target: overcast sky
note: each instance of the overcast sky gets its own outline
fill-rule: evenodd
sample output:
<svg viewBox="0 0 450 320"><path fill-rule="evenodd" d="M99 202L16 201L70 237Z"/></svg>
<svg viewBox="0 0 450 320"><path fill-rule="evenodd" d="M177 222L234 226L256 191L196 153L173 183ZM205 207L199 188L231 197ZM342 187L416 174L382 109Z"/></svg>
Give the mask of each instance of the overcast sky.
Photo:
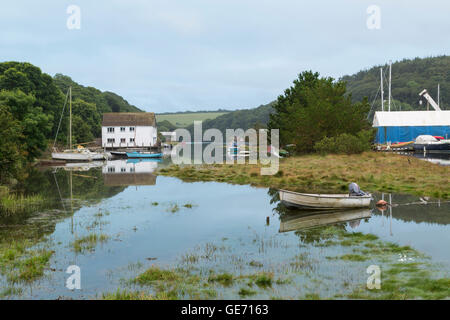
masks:
<svg viewBox="0 0 450 320"><path fill-rule="evenodd" d="M162 0L158 1L142 0L74 0L70 1L60 0L2 1L0 9L0 61L28 61L38 66L47 74L64 73L80 84L118 93L131 103L147 111L168 112L187 110L250 108L273 101L304 70L311 70L336 78L394 60L450 54L450 2L441 0L418 1L414 0L316 0L312 1L292 0ZM67 7L77 5L81 10L81 29L67 29ZM381 29L368 29L367 24L369 5L378 5L381 10Z"/></svg>

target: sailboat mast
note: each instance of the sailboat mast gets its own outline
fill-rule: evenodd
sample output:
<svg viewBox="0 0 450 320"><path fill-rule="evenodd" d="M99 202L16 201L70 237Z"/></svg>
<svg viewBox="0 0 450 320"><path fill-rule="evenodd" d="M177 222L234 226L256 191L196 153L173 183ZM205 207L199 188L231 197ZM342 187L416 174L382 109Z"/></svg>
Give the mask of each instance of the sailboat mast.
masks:
<svg viewBox="0 0 450 320"><path fill-rule="evenodd" d="M440 108L440 84L438 84L438 88L437 99L437 103Z"/></svg>
<svg viewBox="0 0 450 320"><path fill-rule="evenodd" d="M69 149L72 149L72 91L70 86L69 88L69 103L70 107L69 124Z"/></svg>
<svg viewBox="0 0 450 320"><path fill-rule="evenodd" d="M389 73L389 98L388 109L390 113L391 110L391 88L392 76L391 78L392 74L392 63L390 60Z"/></svg>
<svg viewBox="0 0 450 320"><path fill-rule="evenodd" d="M381 93L381 106L383 112L384 110L384 96L383 79L383 68L380 68L380 77Z"/></svg>

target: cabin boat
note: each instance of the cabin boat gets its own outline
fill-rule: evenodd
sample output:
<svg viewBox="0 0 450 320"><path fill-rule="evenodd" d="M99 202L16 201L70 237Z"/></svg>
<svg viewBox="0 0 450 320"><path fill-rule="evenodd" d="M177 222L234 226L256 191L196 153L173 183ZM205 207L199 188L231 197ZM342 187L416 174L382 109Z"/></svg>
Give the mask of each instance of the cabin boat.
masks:
<svg viewBox="0 0 450 320"><path fill-rule="evenodd" d="M413 147L416 152L440 153L450 153L450 139L445 139L442 137L433 136L429 135L419 135L415 140Z"/></svg>
<svg viewBox="0 0 450 320"><path fill-rule="evenodd" d="M77 148L79 149L74 149L64 150L64 152L53 152L52 154L52 158L56 160L75 161L73 162L86 161L107 160L108 157L106 153L102 153L92 152L87 149L83 148Z"/></svg>
<svg viewBox="0 0 450 320"><path fill-rule="evenodd" d="M287 206L307 210L319 210L342 209L362 208L369 207L371 202L372 196L370 195L355 196L348 194L311 194L301 193L285 190L279 190L280 201Z"/></svg>

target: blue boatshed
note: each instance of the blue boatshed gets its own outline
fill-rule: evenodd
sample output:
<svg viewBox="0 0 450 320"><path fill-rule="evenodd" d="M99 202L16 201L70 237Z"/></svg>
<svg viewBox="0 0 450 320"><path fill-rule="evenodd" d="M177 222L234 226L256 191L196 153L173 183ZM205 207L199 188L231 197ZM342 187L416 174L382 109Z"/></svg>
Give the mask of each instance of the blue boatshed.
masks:
<svg viewBox="0 0 450 320"><path fill-rule="evenodd" d="M381 111L374 114L373 127L377 129L376 139L376 143L380 144L384 144L388 142L392 143L407 142L415 140L417 136L422 135L441 136L449 140L450 136L450 111L401 111L385 112Z"/></svg>

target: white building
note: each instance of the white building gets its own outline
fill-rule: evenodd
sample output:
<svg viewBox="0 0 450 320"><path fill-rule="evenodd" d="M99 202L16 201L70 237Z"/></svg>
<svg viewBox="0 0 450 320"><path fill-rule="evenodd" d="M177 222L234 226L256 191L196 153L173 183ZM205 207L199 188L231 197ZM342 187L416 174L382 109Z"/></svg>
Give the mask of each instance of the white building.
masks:
<svg viewBox="0 0 450 320"><path fill-rule="evenodd" d="M160 134L166 138L166 142L172 142L176 141L176 133L175 131L171 132L162 132L161 130Z"/></svg>
<svg viewBox="0 0 450 320"><path fill-rule="evenodd" d="M147 113L144 112L140 113L103 113L102 130L102 146L108 148L154 147L157 143L157 130L156 121L154 113Z"/></svg>

